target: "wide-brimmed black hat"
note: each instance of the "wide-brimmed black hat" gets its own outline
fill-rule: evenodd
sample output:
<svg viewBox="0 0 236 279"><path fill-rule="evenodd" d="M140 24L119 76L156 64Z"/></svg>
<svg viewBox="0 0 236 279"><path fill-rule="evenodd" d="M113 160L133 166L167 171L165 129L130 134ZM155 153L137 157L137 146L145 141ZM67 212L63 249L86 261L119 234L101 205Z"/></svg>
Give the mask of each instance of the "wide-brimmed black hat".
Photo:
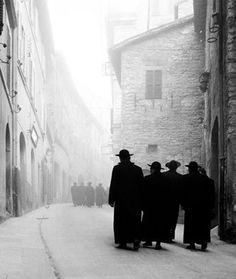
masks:
<svg viewBox="0 0 236 279"><path fill-rule="evenodd" d="M149 165L151 169L159 169L157 170L163 169L161 166L160 162L154 161L156 162L151 163L153 164L148 164L148 167Z"/></svg>
<svg viewBox="0 0 236 279"><path fill-rule="evenodd" d="M132 154L130 154L128 150L124 149L120 151L119 154L115 154L115 156L119 156L121 158L129 158L129 157L134 155Z"/></svg>
<svg viewBox="0 0 236 279"><path fill-rule="evenodd" d="M190 169L192 169L197 170L199 167L198 163L194 161L191 161L188 165L184 165Z"/></svg>
<svg viewBox="0 0 236 279"><path fill-rule="evenodd" d="M169 161L171 162L167 162L165 166L170 169L176 169L181 166L181 163L177 161L173 160Z"/></svg>

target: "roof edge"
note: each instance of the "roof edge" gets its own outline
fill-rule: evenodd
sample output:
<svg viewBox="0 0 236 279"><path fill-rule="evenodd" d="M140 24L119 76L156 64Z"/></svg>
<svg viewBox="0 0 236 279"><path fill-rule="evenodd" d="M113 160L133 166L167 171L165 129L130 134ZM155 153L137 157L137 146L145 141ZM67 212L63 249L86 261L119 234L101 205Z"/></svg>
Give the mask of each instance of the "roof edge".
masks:
<svg viewBox="0 0 236 279"><path fill-rule="evenodd" d="M187 16L178 20L173 21L171 22L149 30L129 38L119 43L112 46L109 50L109 52L117 51L127 47L130 45L135 44L144 39L147 39L157 35L165 31L168 31L174 28L193 22L194 18L194 15L190 15L192 16Z"/></svg>

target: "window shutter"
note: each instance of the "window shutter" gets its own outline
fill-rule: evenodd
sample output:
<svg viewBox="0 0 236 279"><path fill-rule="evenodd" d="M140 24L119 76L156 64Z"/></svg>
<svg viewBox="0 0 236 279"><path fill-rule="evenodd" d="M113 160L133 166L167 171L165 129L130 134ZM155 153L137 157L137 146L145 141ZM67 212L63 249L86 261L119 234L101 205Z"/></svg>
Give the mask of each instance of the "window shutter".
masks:
<svg viewBox="0 0 236 279"><path fill-rule="evenodd" d="M154 91L156 92L154 92L156 100L157 99L161 99L162 97L162 71L160 70L155 70L155 79L154 79L155 81L154 88L155 86Z"/></svg>
<svg viewBox="0 0 236 279"><path fill-rule="evenodd" d="M153 71L149 70L147 70L146 73L146 99L152 99L153 97Z"/></svg>
<svg viewBox="0 0 236 279"><path fill-rule="evenodd" d="M146 73L146 99L161 99L162 97L162 71L160 70L147 70Z"/></svg>

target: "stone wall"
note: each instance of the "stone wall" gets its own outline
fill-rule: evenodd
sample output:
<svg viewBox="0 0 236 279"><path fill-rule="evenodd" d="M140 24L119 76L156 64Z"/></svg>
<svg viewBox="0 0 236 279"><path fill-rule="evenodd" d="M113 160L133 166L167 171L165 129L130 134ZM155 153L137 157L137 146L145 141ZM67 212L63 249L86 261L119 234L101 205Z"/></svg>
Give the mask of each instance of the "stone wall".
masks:
<svg viewBox="0 0 236 279"><path fill-rule="evenodd" d="M198 79L200 74L203 70L204 64L204 48L197 35L194 31L193 21L189 21L184 25L177 25L166 32L159 33L155 37L149 38L125 48L122 53L121 82L122 93L121 142L122 147L128 149L136 155L132 159L138 164L145 169L147 164L155 160L159 160L163 164L172 159L180 160L182 167L182 173L187 169L182 166L191 160L195 160L202 163L201 150L203 127L204 97L198 88L199 84ZM145 99L145 71L151 68L157 68L162 70L163 80L163 90L162 99L149 100ZM148 152L147 146L157 144L157 152Z"/></svg>
<svg viewBox="0 0 236 279"><path fill-rule="evenodd" d="M206 58L205 71L210 72L210 79L208 89L205 96L205 128L204 135L206 159L206 166L211 177L215 180L217 201L219 205L218 209L219 213L220 235L222 239L236 241L234 229L236 225L236 153L235 149L236 143L236 2L231 0L223 1L218 0L216 3L216 12L218 12L220 17L220 28L218 33L210 34L209 29L213 24L212 17L213 11L213 1L208 1L206 22ZM216 37L215 42L207 42L210 37Z"/></svg>
<svg viewBox="0 0 236 279"><path fill-rule="evenodd" d="M226 59L225 64L226 68L225 72L226 76L226 82L225 86L227 93L227 111L226 109L227 117L227 121L226 125L227 133L227 175L226 180L228 193L229 215L231 223L234 228L234 235L231 236L236 243L236 2L233 0L227 0L226 3L226 17L225 21L226 33L226 43L225 47L226 53Z"/></svg>

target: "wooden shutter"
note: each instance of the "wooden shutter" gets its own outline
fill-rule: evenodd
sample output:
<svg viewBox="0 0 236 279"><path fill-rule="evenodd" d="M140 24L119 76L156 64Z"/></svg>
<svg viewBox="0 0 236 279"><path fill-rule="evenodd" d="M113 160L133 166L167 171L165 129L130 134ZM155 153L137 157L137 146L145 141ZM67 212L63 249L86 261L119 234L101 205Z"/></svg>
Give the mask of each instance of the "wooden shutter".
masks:
<svg viewBox="0 0 236 279"><path fill-rule="evenodd" d="M154 83L154 93L155 99L161 99L162 97L162 71L160 70L155 70Z"/></svg>
<svg viewBox="0 0 236 279"><path fill-rule="evenodd" d="M162 97L162 71L160 70L147 70L146 73L146 99L161 99Z"/></svg>
<svg viewBox="0 0 236 279"><path fill-rule="evenodd" d="M151 70L147 70L146 73L146 99L153 99L153 71Z"/></svg>

